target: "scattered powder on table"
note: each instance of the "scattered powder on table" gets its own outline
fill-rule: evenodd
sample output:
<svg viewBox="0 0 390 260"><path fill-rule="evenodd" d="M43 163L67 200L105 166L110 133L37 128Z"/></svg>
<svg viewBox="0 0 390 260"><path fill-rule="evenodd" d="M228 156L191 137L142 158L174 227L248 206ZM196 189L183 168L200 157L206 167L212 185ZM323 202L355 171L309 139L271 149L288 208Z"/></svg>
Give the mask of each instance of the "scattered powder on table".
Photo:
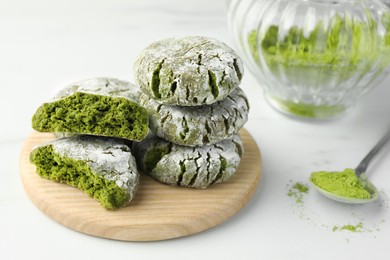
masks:
<svg viewBox="0 0 390 260"><path fill-rule="evenodd" d="M375 220L374 222L366 220L366 214L364 208L357 208L352 205L344 205L346 210L352 211L352 219L349 220L358 224L331 223L332 221L328 223L321 223L318 218L318 214L315 209L319 205L308 198L310 189L308 184L300 182L295 182L292 179L287 186L287 195L294 199L296 209L293 213L298 213L299 217L303 220L307 221L312 226L328 230L334 232L339 231L337 232L356 233L374 233L380 231L379 225L385 224L385 219L379 220L381 221ZM384 210L390 209L388 196L382 191L379 199L371 204ZM350 242L349 236L345 241ZM308 203L304 203L306 199L309 199Z"/></svg>
<svg viewBox="0 0 390 260"><path fill-rule="evenodd" d="M348 168L340 172L329 172L325 171L313 172L310 177L310 181L317 186L322 189L331 193L344 197L359 199L367 199L371 198L370 192L364 188L362 184L357 177L354 169Z"/></svg>
<svg viewBox="0 0 390 260"><path fill-rule="evenodd" d="M359 223L355 225L347 224L349 225L338 226L334 226L332 230L335 231L348 231L356 233L358 232L362 232L363 230L363 224L364 223L360 222Z"/></svg>
<svg viewBox="0 0 390 260"><path fill-rule="evenodd" d="M290 188L289 189L287 195L294 198L297 204L303 204L303 196L308 193L309 189L308 185L300 183L301 182L297 182Z"/></svg>

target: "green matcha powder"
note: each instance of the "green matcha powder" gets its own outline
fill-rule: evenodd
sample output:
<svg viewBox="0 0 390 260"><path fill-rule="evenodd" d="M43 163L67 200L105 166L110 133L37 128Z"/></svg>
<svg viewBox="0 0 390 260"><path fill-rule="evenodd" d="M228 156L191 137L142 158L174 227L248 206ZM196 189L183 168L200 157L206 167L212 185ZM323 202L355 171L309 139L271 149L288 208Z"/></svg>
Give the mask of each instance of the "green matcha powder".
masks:
<svg viewBox="0 0 390 260"><path fill-rule="evenodd" d="M266 62L274 74L280 74L278 67L282 66L287 69L302 67L310 68L314 66L324 66L322 76L324 81L329 74L342 72L343 77L348 78L353 76L359 66L363 66L367 72L380 56L382 63L380 64L383 68L388 65L390 61L390 56L385 54L390 54L390 14L385 13L382 18L381 21L387 31L384 36L377 34L377 23L372 19L368 25L364 22L360 22L346 17L334 16L329 28L325 28L323 22L319 21L315 27L310 33L306 34L303 28L296 26L292 26L281 40L279 27L275 25L271 25L267 30L263 36L258 35L256 30L251 31L248 36L248 44L252 55L256 62L259 62L258 41ZM348 34L350 30L352 35Z"/></svg>
<svg viewBox="0 0 390 260"><path fill-rule="evenodd" d="M343 171L339 172L329 172L325 171L313 172L310 177L310 181L317 186L322 189L328 192L344 197L356 199L370 199L371 195L369 191L364 188L362 184L357 177L354 170L348 168Z"/></svg>
<svg viewBox="0 0 390 260"><path fill-rule="evenodd" d="M247 39L249 50L255 62L260 64L260 57L262 58L273 76L288 82L293 85L302 87L301 91L306 88L311 93L317 93L321 91L317 88L326 88L331 80L339 82L347 81L357 76L364 77L375 67L375 75L379 75L390 63L390 14L384 13L380 20L386 31L384 35L380 35L377 31L378 23L373 19L362 22L345 16L335 15L329 26L325 26L323 21L319 21L312 31L307 32L301 27L293 26L284 34L277 25L270 25L265 32L260 34L257 30L253 30L248 34ZM320 116L330 117L346 109L345 105L322 105L299 102L293 98L272 96L279 106L293 114L312 118ZM268 86L272 88L276 86Z"/></svg>
<svg viewBox="0 0 390 260"><path fill-rule="evenodd" d="M358 232L362 232L363 227L363 223L361 222L357 223L359 224L354 225L350 224L341 226L334 226L332 230L333 231L348 231L356 233Z"/></svg>
<svg viewBox="0 0 390 260"><path fill-rule="evenodd" d="M309 187L305 184L299 183L301 182L296 182L288 191L287 195L290 197L296 198L295 199L296 203L299 204L303 204L303 198L304 194L307 194L309 190Z"/></svg>

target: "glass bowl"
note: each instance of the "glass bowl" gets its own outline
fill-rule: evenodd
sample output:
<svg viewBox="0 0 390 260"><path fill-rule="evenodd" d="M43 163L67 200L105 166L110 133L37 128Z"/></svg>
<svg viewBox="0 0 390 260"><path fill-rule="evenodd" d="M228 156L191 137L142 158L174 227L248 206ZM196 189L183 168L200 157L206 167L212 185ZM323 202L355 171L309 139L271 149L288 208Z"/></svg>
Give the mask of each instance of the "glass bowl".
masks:
<svg viewBox="0 0 390 260"><path fill-rule="evenodd" d="M381 0L230 0L228 4L228 21L239 52L247 66L264 90L266 98L273 107L287 114L320 119L337 117L355 105L361 96L377 85L386 77L389 70L390 58L390 9Z"/></svg>

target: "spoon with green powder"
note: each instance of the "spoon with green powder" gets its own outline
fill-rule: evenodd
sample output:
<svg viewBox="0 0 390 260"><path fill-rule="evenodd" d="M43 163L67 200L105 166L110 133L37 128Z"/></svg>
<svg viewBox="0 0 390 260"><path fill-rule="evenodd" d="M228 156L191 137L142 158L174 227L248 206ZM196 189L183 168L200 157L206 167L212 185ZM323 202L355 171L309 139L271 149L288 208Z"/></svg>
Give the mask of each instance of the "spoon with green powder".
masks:
<svg viewBox="0 0 390 260"><path fill-rule="evenodd" d="M372 149L364 158L355 169L348 168L340 172L334 172L320 171L311 173L310 178L310 183L322 194L329 198L340 202L358 204L368 203L376 200L379 196L376 188L372 183L367 180L366 171L371 161L379 152L383 146L387 143L390 138L390 131L388 131Z"/></svg>

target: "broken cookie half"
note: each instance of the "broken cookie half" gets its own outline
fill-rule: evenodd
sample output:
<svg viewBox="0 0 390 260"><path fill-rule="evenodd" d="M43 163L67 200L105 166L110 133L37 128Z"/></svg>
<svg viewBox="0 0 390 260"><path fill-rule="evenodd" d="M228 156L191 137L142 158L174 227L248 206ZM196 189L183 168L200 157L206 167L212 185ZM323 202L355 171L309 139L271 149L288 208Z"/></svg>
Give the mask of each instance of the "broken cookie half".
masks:
<svg viewBox="0 0 390 260"><path fill-rule="evenodd" d="M138 104L139 93L139 88L131 83L111 78L95 78L74 83L66 87L59 92L52 102L45 103L39 107L33 116L32 121L32 127L39 132L67 133L74 134L85 134L101 136L117 137L137 141L141 140L148 134L148 117L146 109Z"/></svg>
<svg viewBox="0 0 390 260"><path fill-rule="evenodd" d="M40 176L57 182L64 183L77 188L99 201L104 208L109 209L116 209L124 206L132 200L137 190L139 183L139 175L137 170L135 158L133 156L130 149L125 140L94 136L81 135L57 139L38 146L34 148L30 155L30 161L36 165L36 171Z"/></svg>

